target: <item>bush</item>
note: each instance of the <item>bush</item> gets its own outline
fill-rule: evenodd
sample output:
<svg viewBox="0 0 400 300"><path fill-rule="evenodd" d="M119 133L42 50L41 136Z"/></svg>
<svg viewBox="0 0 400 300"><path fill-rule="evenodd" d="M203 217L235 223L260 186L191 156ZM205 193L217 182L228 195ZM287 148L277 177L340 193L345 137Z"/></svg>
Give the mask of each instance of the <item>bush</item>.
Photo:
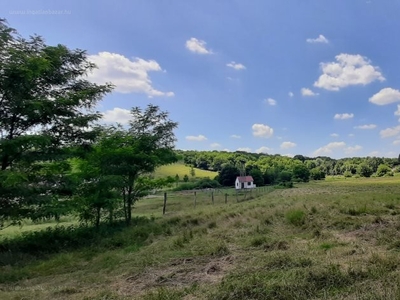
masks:
<svg viewBox="0 0 400 300"><path fill-rule="evenodd" d="M300 226L304 224L305 222L305 213L301 210L291 210L286 213L286 220L291 224L295 226Z"/></svg>
<svg viewBox="0 0 400 300"><path fill-rule="evenodd" d="M349 178L352 177L352 173L349 171L345 171L343 175L345 178Z"/></svg>

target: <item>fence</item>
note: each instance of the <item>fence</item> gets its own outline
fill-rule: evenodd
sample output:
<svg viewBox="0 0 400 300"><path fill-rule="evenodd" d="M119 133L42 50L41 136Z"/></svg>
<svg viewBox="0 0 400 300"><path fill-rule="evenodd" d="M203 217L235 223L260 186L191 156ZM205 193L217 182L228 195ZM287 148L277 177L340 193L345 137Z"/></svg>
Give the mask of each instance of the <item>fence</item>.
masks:
<svg viewBox="0 0 400 300"><path fill-rule="evenodd" d="M271 186L266 186L262 187L258 187L253 189L238 190L232 189L209 189L185 191L164 193L163 210L163 216L169 208L174 211L179 207L191 205L195 208L200 205L210 205L234 203L250 200L261 196L272 191L274 188Z"/></svg>

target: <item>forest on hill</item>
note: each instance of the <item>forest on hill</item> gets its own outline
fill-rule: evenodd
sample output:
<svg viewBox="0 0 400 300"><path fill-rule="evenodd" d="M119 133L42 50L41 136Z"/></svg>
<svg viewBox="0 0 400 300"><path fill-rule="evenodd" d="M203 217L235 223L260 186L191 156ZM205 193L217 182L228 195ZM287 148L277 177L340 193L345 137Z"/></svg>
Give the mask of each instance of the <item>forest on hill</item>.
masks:
<svg viewBox="0 0 400 300"><path fill-rule="evenodd" d="M185 164L204 170L216 171L220 174L215 178L221 185L228 186L233 186L236 176L244 172L249 175L253 176L256 185L260 186L264 185L296 181L301 181L306 182L310 180L318 180L323 179L328 175L332 176L339 175L347 177L352 177L391 176L400 171L400 158L368 157L358 157L335 159L324 156L314 157L314 158L301 155L297 155L293 157L282 156L278 154L273 155L267 154L242 152L242 151L233 152L207 151L176 151L183 160Z"/></svg>

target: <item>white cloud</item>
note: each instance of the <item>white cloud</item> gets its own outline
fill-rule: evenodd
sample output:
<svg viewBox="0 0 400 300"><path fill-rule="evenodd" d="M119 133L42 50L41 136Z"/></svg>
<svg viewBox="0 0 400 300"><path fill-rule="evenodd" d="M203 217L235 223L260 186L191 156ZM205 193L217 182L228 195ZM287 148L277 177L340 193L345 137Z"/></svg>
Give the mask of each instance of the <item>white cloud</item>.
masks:
<svg viewBox="0 0 400 300"><path fill-rule="evenodd" d="M254 137L269 138L273 136L273 128L269 127L268 125L260 124L253 124L252 128L253 132Z"/></svg>
<svg viewBox="0 0 400 300"><path fill-rule="evenodd" d="M367 124L365 125L361 125L353 127L356 129L360 129L367 130L374 129L378 126L374 124Z"/></svg>
<svg viewBox="0 0 400 300"><path fill-rule="evenodd" d="M379 105L384 105L400 101L400 91L390 88L383 88L385 89L381 89L378 93L374 94L370 99L369 97L369 102Z"/></svg>
<svg viewBox="0 0 400 300"><path fill-rule="evenodd" d="M315 96L319 94L314 92L310 89L306 88L302 88L301 90L301 94L304 96Z"/></svg>
<svg viewBox="0 0 400 300"><path fill-rule="evenodd" d="M116 107L114 109L110 110L108 110L102 113L103 117L102 118L104 122L109 123L113 123L128 124L131 119L132 119L132 115L130 114L130 110L129 110Z"/></svg>
<svg viewBox="0 0 400 300"><path fill-rule="evenodd" d="M247 152L251 153L251 148L247 147L241 147L243 148L238 148L237 151L240 151Z"/></svg>
<svg viewBox="0 0 400 300"><path fill-rule="evenodd" d="M234 134L229 137L236 139L240 139L242 137L240 135L236 135Z"/></svg>
<svg viewBox="0 0 400 300"><path fill-rule="evenodd" d="M277 103L277 101L271 98L267 98L269 99L265 99L264 102L271 106L275 106Z"/></svg>
<svg viewBox="0 0 400 300"><path fill-rule="evenodd" d="M369 153L368 156L372 156L372 157L380 155L380 152L378 151L373 151Z"/></svg>
<svg viewBox="0 0 400 300"><path fill-rule="evenodd" d="M272 151L272 149L268 147L264 146L261 147L254 152L259 153L268 153Z"/></svg>
<svg viewBox="0 0 400 300"><path fill-rule="evenodd" d="M212 148L220 148L223 146L221 144L217 143L213 143L209 146Z"/></svg>
<svg viewBox="0 0 400 300"><path fill-rule="evenodd" d="M357 152L363 149L363 147L359 145L355 145L357 146L351 147L351 146L344 149L344 152L347 154L352 154Z"/></svg>
<svg viewBox="0 0 400 300"><path fill-rule="evenodd" d="M380 131L380 135L383 139L384 138L395 136L400 134L400 125L392 128L388 128Z"/></svg>
<svg viewBox="0 0 400 300"><path fill-rule="evenodd" d="M339 134L335 133L330 134L331 137L339 137Z"/></svg>
<svg viewBox="0 0 400 300"><path fill-rule="evenodd" d="M282 154L282 156L284 156L292 158L296 155L288 153L286 154Z"/></svg>
<svg viewBox="0 0 400 300"><path fill-rule="evenodd" d="M98 68L93 70L88 76L88 79L93 82L100 84L111 83L115 85L114 91L121 93L142 93L146 94L150 97L157 96L165 96L169 97L174 96L174 92L163 92L156 89L152 86L152 82L149 76L149 72L158 72L163 71L158 63L154 60L146 60L139 58L135 58L131 60L122 55L108 52L101 52L97 54L88 56L89 61L95 63Z"/></svg>
<svg viewBox="0 0 400 300"><path fill-rule="evenodd" d="M186 136L186 140L191 141L204 141L208 139L203 135L199 135L197 136Z"/></svg>
<svg viewBox="0 0 400 300"><path fill-rule="evenodd" d="M205 41L197 39L192 37L191 39L187 40L185 45L187 49L191 51L192 52L200 54L212 54L212 51L206 48L206 44L207 44Z"/></svg>
<svg viewBox="0 0 400 300"><path fill-rule="evenodd" d="M229 63L226 66L230 67L236 70L242 70L247 68L242 64L238 63L237 63L233 61Z"/></svg>
<svg viewBox="0 0 400 300"><path fill-rule="evenodd" d="M395 140L394 142L393 140L393 145L400 145L400 140Z"/></svg>
<svg viewBox="0 0 400 300"><path fill-rule="evenodd" d="M231 150L227 148L225 148L221 151L227 152L231 152Z"/></svg>
<svg viewBox="0 0 400 300"><path fill-rule="evenodd" d="M294 93L292 92L290 92L288 93L289 97L293 97L294 95Z"/></svg>
<svg viewBox="0 0 400 300"><path fill-rule="evenodd" d="M316 38L312 39L313 38L308 38L306 41L309 43L329 43L328 39L326 39L326 37L321 34Z"/></svg>
<svg viewBox="0 0 400 300"><path fill-rule="evenodd" d="M328 90L337 91L341 88L353 85L366 85L376 80L383 81L385 80L378 67L372 66L370 63L369 59L360 55L354 55L341 53L335 57L336 61L337 62L319 63L323 73L314 84L314 86Z"/></svg>
<svg viewBox="0 0 400 300"><path fill-rule="evenodd" d="M355 135L351 133L352 134L348 134L349 137L354 137Z"/></svg>
<svg viewBox="0 0 400 300"><path fill-rule="evenodd" d="M341 149L345 147L347 143L343 142L332 142L330 143L317 149L314 153L315 156L318 156L330 154L336 149Z"/></svg>
<svg viewBox="0 0 400 300"><path fill-rule="evenodd" d="M292 148L297 146L297 144L289 141L281 143L280 148L283 149L287 149Z"/></svg>
<svg viewBox="0 0 400 300"><path fill-rule="evenodd" d="M352 113L348 114L350 113L345 113L341 114L335 114L334 119L341 120L350 119L354 117L354 114Z"/></svg>
<svg viewBox="0 0 400 300"><path fill-rule="evenodd" d="M399 116L400 116L400 105L397 105L397 111L395 111L394 115Z"/></svg>

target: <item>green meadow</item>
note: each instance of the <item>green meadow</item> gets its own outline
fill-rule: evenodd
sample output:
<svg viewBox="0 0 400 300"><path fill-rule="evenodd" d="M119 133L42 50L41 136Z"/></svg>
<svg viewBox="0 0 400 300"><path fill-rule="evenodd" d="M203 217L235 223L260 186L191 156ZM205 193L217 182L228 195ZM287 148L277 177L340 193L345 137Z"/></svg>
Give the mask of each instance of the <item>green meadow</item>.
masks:
<svg viewBox="0 0 400 300"><path fill-rule="evenodd" d="M234 190L196 192L196 208L192 192L168 193L166 214L162 215L163 195L156 195L138 202L134 210L136 217L131 227L118 226L96 229L67 227L75 221L66 219L59 224L27 224L22 227L10 227L0 232L0 299L399 299L400 295L400 180L398 176L381 178L339 179L297 184L291 189L267 189L247 195L239 194L237 200ZM214 204L210 200L214 192ZM43 228L52 225L53 230ZM229 194L225 204L225 193Z"/></svg>

